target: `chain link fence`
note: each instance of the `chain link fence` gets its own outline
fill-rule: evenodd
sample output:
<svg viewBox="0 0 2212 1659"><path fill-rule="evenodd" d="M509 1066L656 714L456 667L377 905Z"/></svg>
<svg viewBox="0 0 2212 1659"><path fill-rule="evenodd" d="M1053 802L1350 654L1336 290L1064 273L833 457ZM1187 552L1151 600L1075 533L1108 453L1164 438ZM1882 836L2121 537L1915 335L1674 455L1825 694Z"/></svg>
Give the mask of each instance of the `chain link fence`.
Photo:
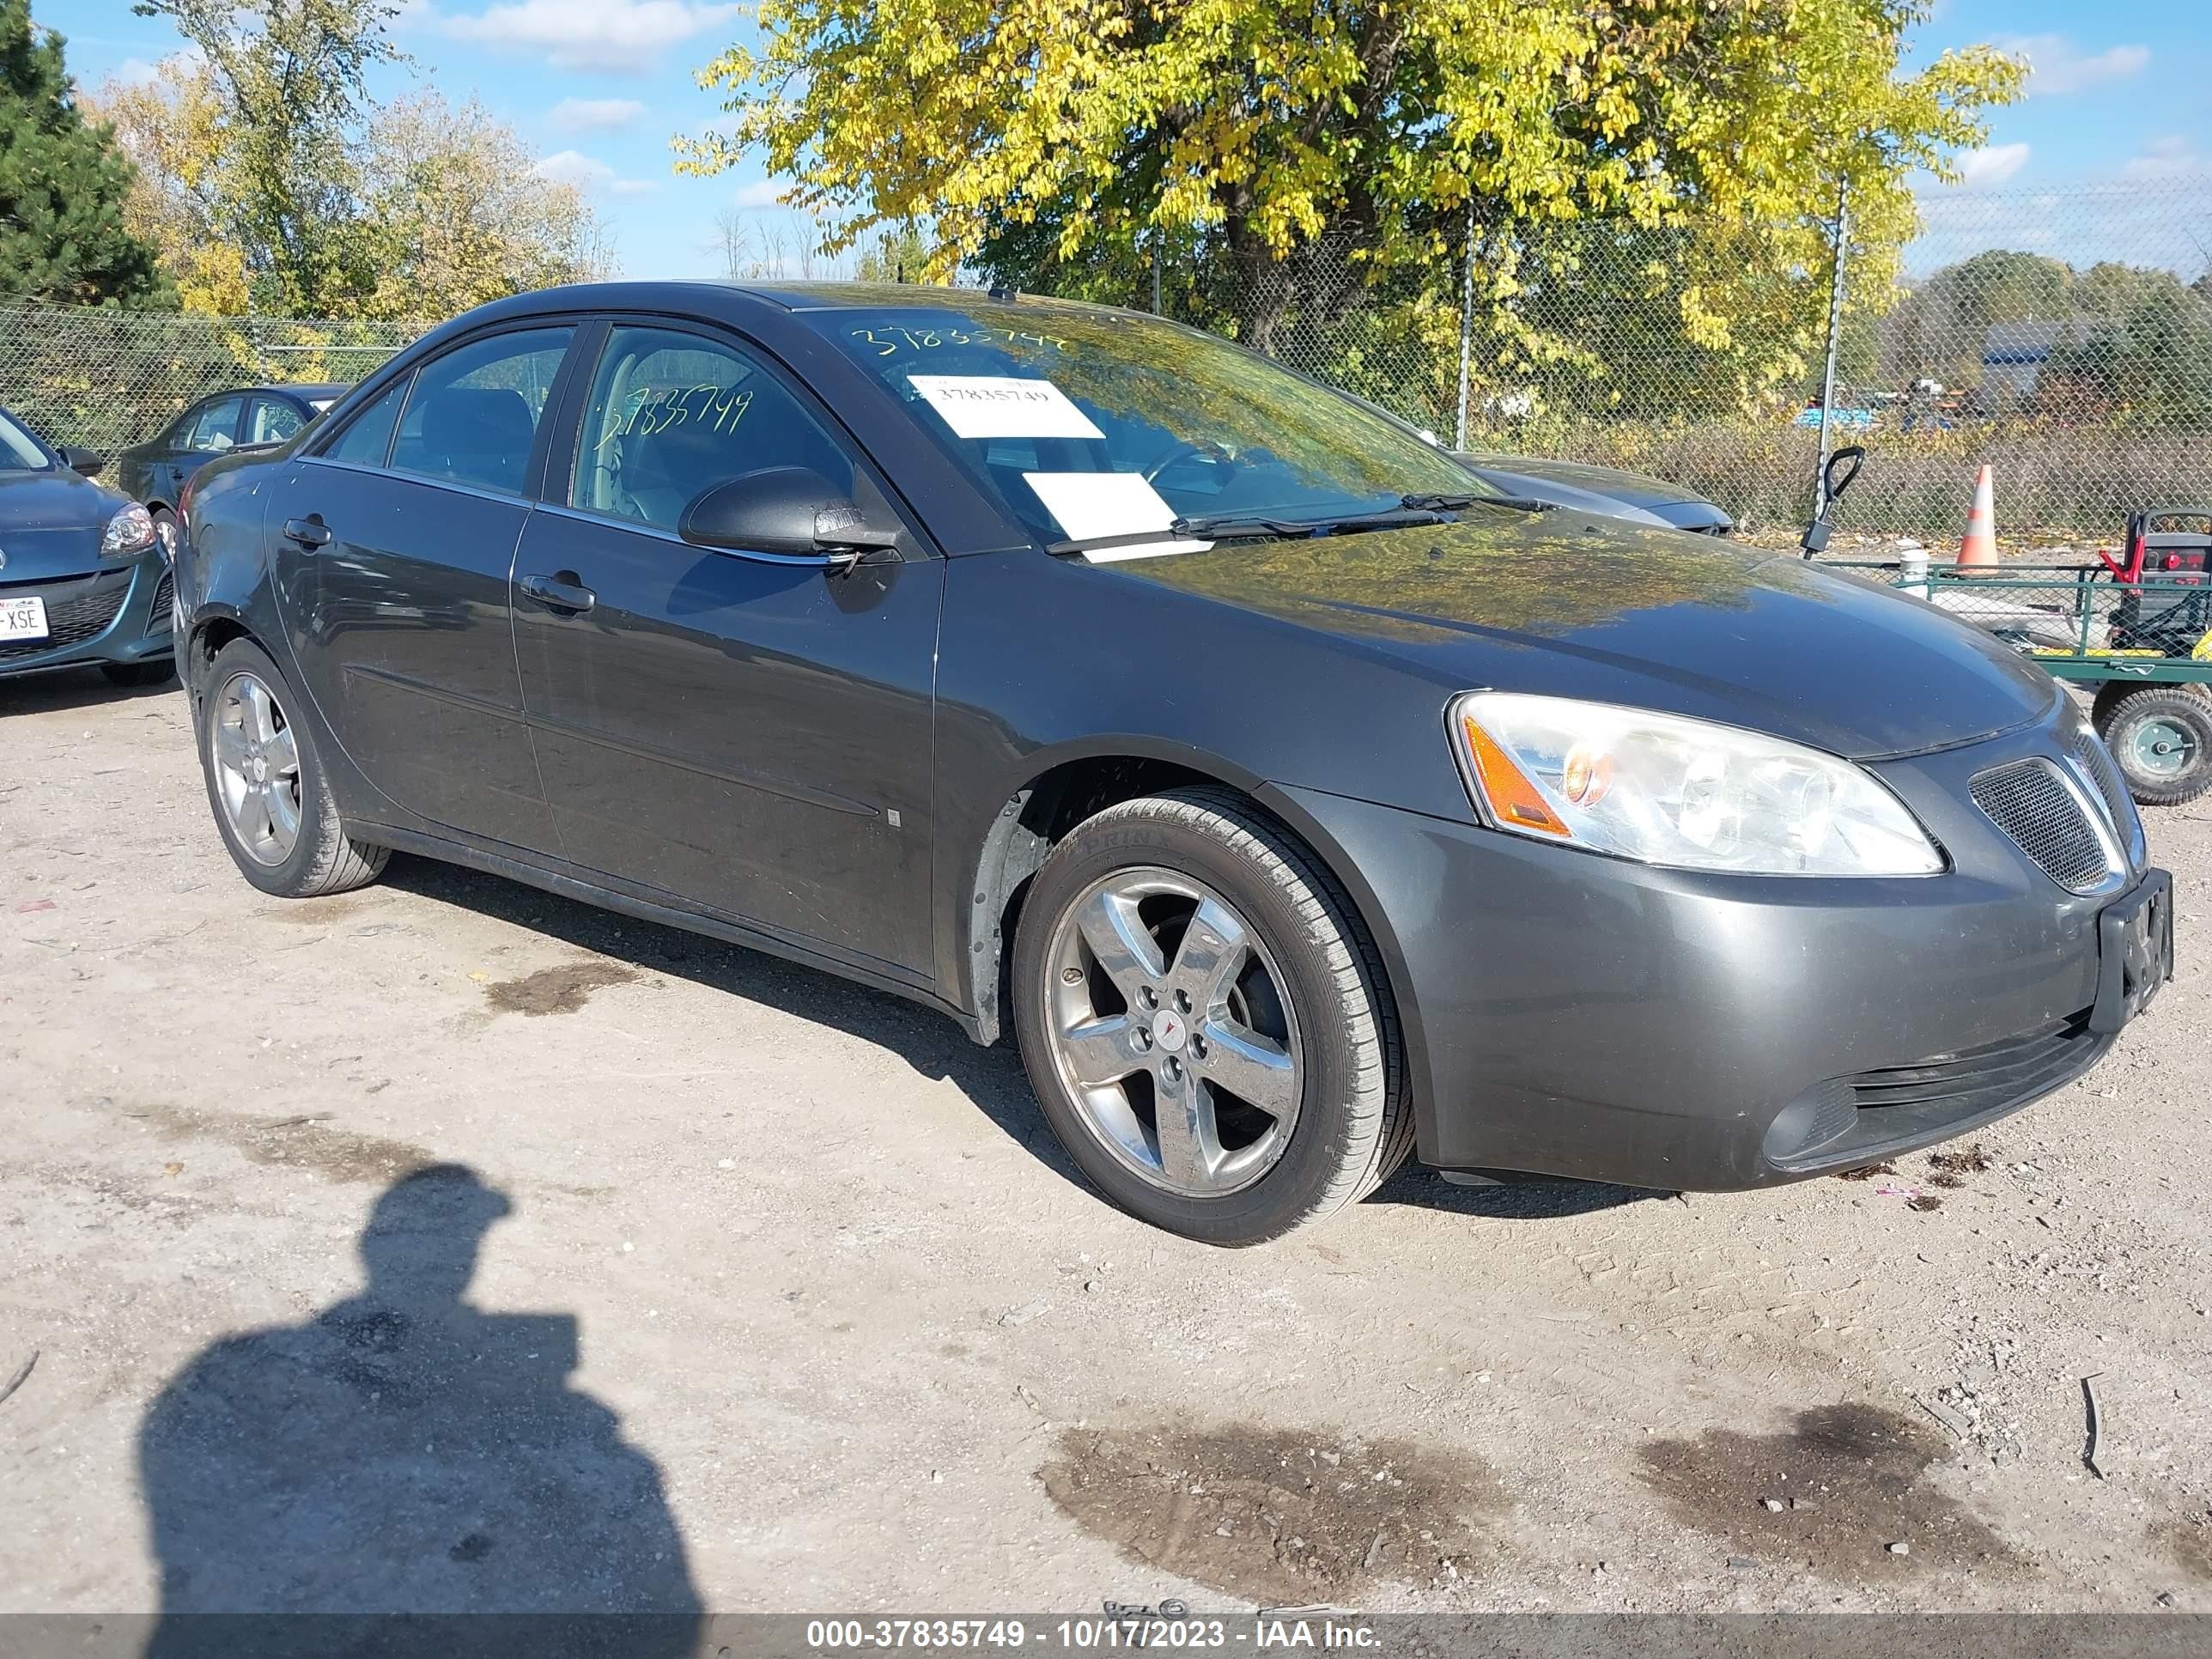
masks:
<svg viewBox="0 0 2212 1659"><path fill-rule="evenodd" d="M176 414L208 392L254 382L352 382L427 331L426 325L149 313L0 299L0 402L53 443L79 445L107 453L155 436Z"/></svg>
<svg viewBox="0 0 2212 1659"><path fill-rule="evenodd" d="M2154 157L2144 175L2104 185L2002 192L1933 191L1921 198L1923 228L1894 272L1843 236L1842 307L1832 319L1838 225L1650 228L1599 221L1454 229L1471 257L1378 274L1358 250L1321 244L1243 272L1213 250L1067 274L1060 291L1151 309L1224 333L1477 452L1591 462L1651 474L1716 501L1759 540L1792 541L1814 506L1822 399L1832 345L1829 441L1867 446L1868 470L1837 511L1838 552L1907 536L1936 545L1960 536L1978 467L1994 469L2000 542L2014 552L2111 544L2131 508L2212 501L2212 170L2185 157ZM108 450L149 437L198 396L246 380L354 380L421 333L411 325L126 313L0 300L0 399L54 441Z"/></svg>
<svg viewBox="0 0 2212 1659"><path fill-rule="evenodd" d="M1242 276L1221 258L1163 255L1157 269L1070 276L1062 290L1151 309L1229 335L1476 452L1583 461L1652 474L1715 501L1759 540L1793 541L1814 504L1823 388L1832 342L1836 379L1828 441L1869 448L1868 469L1834 517L1843 548L1859 538L1954 540L1961 533L1977 468L1994 468L2000 540L2014 551L2113 543L2131 508L2212 499L2212 168L2175 162L2175 171L2097 186L2002 192L1933 191L1921 198L1923 228L1893 274L1844 235L1841 310L1832 317L1838 222L1755 230L1586 222L1458 232L1472 255L1432 270L1371 275L1354 251L1318 246Z"/></svg>

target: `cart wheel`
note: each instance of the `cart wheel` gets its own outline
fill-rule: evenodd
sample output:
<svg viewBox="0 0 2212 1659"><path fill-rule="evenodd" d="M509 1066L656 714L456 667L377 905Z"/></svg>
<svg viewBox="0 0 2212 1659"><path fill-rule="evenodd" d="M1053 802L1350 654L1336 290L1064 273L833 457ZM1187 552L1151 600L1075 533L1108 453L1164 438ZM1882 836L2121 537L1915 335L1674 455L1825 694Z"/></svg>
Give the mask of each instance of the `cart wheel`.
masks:
<svg viewBox="0 0 2212 1659"><path fill-rule="evenodd" d="M2109 701L2100 696L2094 720L2118 765L2134 799L2143 805L2176 805L2193 799L2212 789L2212 701L2189 689L2169 685L2136 687Z"/></svg>

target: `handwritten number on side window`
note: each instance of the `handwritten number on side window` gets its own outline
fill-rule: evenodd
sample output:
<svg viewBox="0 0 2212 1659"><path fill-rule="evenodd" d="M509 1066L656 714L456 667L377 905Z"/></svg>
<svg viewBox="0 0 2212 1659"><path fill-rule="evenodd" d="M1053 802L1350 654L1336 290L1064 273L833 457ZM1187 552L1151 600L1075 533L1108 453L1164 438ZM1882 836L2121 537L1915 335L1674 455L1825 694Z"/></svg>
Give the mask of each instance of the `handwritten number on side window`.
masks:
<svg viewBox="0 0 2212 1659"><path fill-rule="evenodd" d="M712 383L701 383L665 394L646 387L630 394L628 407L604 434L596 447L601 451L626 436L649 437L682 425L696 422L705 425L709 432L722 435L734 431L753 400L750 389L719 387Z"/></svg>

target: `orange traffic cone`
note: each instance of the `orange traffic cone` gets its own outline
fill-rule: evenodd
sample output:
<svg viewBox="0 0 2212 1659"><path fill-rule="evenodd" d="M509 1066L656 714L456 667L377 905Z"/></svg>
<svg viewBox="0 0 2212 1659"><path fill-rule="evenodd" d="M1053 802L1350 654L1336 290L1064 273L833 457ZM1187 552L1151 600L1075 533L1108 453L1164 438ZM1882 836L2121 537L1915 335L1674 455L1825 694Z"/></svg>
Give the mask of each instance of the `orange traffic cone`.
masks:
<svg viewBox="0 0 2212 1659"><path fill-rule="evenodd" d="M1985 463L1979 469L1957 567L1961 570L1993 570L1999 563L1994 537L1993 478L1991 467Z"/></svg>

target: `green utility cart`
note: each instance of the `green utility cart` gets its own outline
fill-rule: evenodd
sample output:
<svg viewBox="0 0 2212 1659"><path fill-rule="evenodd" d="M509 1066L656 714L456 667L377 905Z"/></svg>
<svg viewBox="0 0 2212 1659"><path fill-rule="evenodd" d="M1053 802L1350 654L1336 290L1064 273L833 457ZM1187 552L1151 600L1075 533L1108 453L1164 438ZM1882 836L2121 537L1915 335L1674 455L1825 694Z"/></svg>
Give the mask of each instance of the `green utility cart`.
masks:
<svg viewBox="0 0 2212 1659"><path fill-rule="evenodd" d="M2092 720L2112 751L2135 799L2147 805L2171 805L2193 799L2212 785L2212 507L2154 508L2130 516L2122 558L2100 551L2097 563L2054 566L2008 562L1995 568L1918 563L1836 564L1893 584L1988 631L2059 678L2096 687Z"/></svg>

